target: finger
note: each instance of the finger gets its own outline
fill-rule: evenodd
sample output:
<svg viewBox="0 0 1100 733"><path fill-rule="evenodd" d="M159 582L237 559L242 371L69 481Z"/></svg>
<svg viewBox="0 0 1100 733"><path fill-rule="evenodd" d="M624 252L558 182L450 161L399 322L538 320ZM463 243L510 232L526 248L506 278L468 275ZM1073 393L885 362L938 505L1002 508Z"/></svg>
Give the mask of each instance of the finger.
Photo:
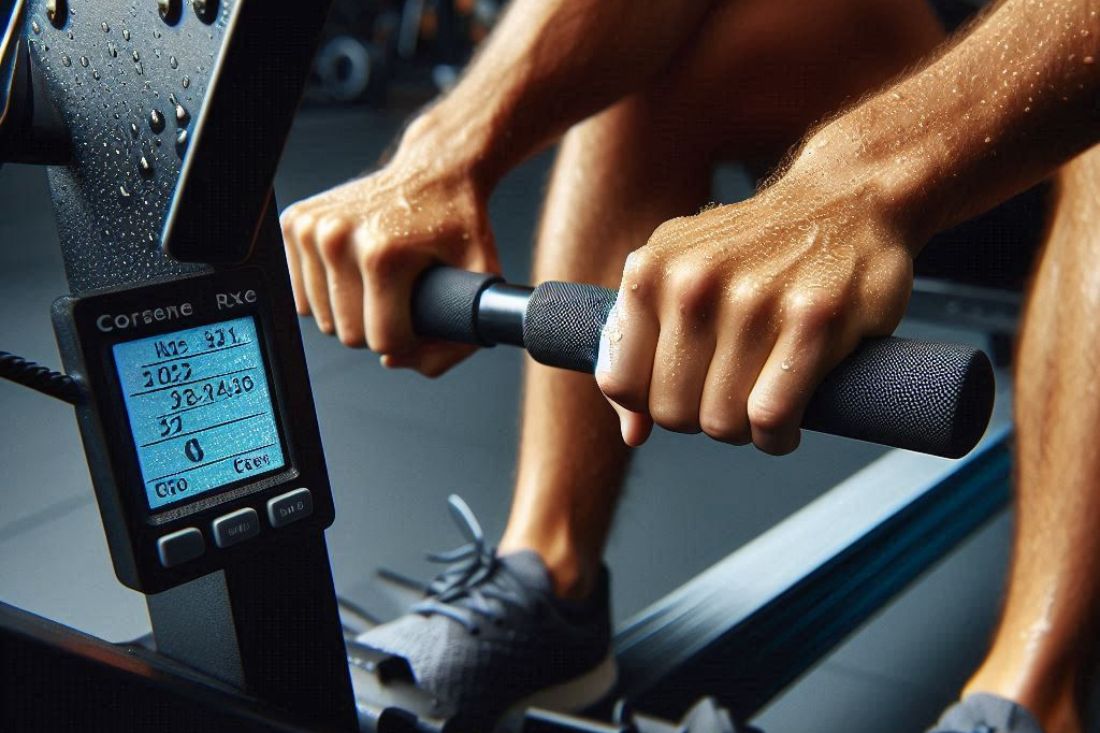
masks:
<svg viewBox="0 0 1100 733"><path fill-rule="evenodd" d="M293 230L293 223L296 217L293 209L287 209L281 218L281 225L284 241L284 246L296 310L301 315L309 315L310 312L308 298L305 292L297 243Z"/></svg>
<svg viewBox="0 0 1100 733"><path fill-rule="evenodd" d="M351 347L365 346L363 282L360 271L355 262L354 246L351 240L351 223L341 217L329 217L321 218L316 227L315 240L324 265L327 287L337 336L344 345Z"/></svg>
<svg viewBox="0 0 1100 733"><path fill-rule="evenodd" d="M824 330L790 329L781 334L762 369L748 397L747 408L753 443L763 451L775 455L784 455L794 450L800 442L800 426L806 405L827 369L826 358L829 352L830 334Z"/></svg>
<svg viewBox="0 0 1100 733"><path fill-rule="evenodd" d="M411 353L419 343L413 330L411 313L412 291L416 279L433 261L432 256L425 252L368 242L360 244L359 251L363 253L360 262L364 291L364 313L365 335L369 348L377 353L401 355Z"/></svg>
<svg viewBox="0 0 1100 733"><path fill-rule="evenodd" d="M381 364L386 368L395 369L404 368L413 369L431 378L438 377L463 360L476 350L473 346L450 344L439 342L429 342L420 346L412 352L407 354L385 354L380 357Z"/></svg>
<svg viewBox="0 0 1100 733"><path fill-rule="evenodd" d="M716 316L711 305L689 290L677 289L676 302L666 302L661 313L673 314L669 322L662 322L655 354L649 398L649 413L656 424L676 432L697 434L700 430L700 415L701 399L710 362L714 352L717 338L712 326Z"/></svg>
<svg viewBox="0 0 1100 733"><path fill-rule="evenodd" d="M652 297L648 292L644 295L628 286L625 291L621 289L618 299L609 316L601 337L601 345L597 362L596 375L600 389L609 399L633 412L648 413L649 391L657 342L660 330L656 315L649 303Z"/></svg>
<svg viewBox="0 0 1100 733"><path fill-rule="evenodd" d="M333 333L333 322L324 267L316 247L315 232L315 219L313 215L303 214L296 219L293 228L301 259L302 276L311 310L321 331L329 334Z"/></svg>
<svg viewBox="0 0 1100 733"><path fill-rule="evenodd" d="M620 424L620 430L622 438L625 444L631 447L639 447L647 440L652 431L653 421L648 415L630 411L608 399L609 403L618 416Z"/></svg>
<svg viewBox="0 0 1100 733"><path fill-rule="evenodd" d="M764 310L752 310L756 307L740 301L724 306L717 330L718 338L713 357L708 369L700 402L700 424L703 431L712 438L736 445L745 445L752 441L747 405L749 396L775 343L776 335Z"/></svg>

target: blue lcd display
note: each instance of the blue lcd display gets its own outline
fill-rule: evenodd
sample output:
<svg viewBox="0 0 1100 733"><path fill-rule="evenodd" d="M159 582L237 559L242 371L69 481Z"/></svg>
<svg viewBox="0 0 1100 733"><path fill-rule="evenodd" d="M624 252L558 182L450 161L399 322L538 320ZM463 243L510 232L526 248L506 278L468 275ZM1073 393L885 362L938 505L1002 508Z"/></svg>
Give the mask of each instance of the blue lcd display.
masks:
<svg viewBox="0 0 1100 733"><path fill-rule="evenodd" d="M114 345L113 352L150 510L156 510L284 467L285 461L255 320L250 316Z"/></svg>

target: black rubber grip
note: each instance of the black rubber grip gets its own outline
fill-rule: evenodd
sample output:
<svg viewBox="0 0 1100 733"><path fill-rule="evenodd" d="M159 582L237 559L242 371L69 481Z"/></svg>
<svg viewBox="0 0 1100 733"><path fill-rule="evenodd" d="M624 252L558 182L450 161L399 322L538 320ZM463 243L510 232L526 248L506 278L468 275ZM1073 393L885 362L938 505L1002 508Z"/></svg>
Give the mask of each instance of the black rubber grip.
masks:
<svg viewBox="0 0 1100 733"><path fill-rule="evenodd" d="M498 275L471 272L447 267L434 267L424 272L414 287L412 309L413 327L417 334L446 341L486 346L490 345L479 336L477 326L477 311L481 293L489 286L502 280Z"/></svg>
<svg viewBox="0 0 1100 733"><path fill-rule="evenodd" d="M978 443L988 424L994 399L994 377L989 358L971 346L885 338L866 341L825 378L810 402L802 425L808 429L951 458L964 456ZM579 371L594 371L602 328L618 294L614 291L587 285L547 282L533 289L524 321L524 344L532 357L544 364Z"/></svg>

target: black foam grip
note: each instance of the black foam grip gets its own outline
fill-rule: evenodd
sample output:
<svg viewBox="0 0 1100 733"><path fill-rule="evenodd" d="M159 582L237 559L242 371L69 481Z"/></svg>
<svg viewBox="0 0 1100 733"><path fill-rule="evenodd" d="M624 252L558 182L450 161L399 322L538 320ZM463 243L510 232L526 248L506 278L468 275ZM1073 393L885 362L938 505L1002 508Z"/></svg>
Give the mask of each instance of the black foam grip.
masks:
<svg viewBox="0 0 1100 733"><path fill-rule="evenodd" d="M480 338L477 328L477 310L481 293L492 284L503 281L497 275L478 273L440 266L431 268L422 274L413 291L413 324L415 332L422 336L446 341L472 344L484 346L489 345Z"/></svg>
<svg viewBox="0 0 1100 733"><path fill-rule="evenodd" d="M977 444L989 422L994 396L993 370L988 358L982 351L963 345L885 338L866 341L826 377L810 401L802 426L808 429L951 458L963 456ZM536 286L528 305L524 326L524 344L532 357L544 364L579 371L594 371L602 328L618 294L614 291L587 285L549 282Z"/></svg>

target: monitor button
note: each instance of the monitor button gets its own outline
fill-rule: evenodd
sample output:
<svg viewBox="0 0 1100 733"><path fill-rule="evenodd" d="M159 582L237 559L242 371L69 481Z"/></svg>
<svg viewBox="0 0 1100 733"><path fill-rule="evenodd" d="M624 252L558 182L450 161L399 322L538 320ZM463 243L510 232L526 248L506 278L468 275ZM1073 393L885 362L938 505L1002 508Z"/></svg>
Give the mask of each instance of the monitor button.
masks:
<svg viewBox="0 0 1100 733"><path fill-rule="evenodd" d="M205 550L205 544L201 531L196 528L187 528L161 537L157 542L157 550L161 564L167 568L177 566L201 556Z"/></svg>
<svg viewBox="0 0 1100 733"><path fill-rule="evenodd" d="M216 519L212 523L212 531L215 543L220 548L224 548L252 538L259 534L260 528L259 514L253 508L244 508Z"/></svg>
<svg viewBox="0 0 1100 733"><path fill-rule="evenodd" d="M267 510L270 523L272 527L279 528L308 517L312 514L313 506L311 492L306 488L300 488L269 500L267 504Z"/></svg>

